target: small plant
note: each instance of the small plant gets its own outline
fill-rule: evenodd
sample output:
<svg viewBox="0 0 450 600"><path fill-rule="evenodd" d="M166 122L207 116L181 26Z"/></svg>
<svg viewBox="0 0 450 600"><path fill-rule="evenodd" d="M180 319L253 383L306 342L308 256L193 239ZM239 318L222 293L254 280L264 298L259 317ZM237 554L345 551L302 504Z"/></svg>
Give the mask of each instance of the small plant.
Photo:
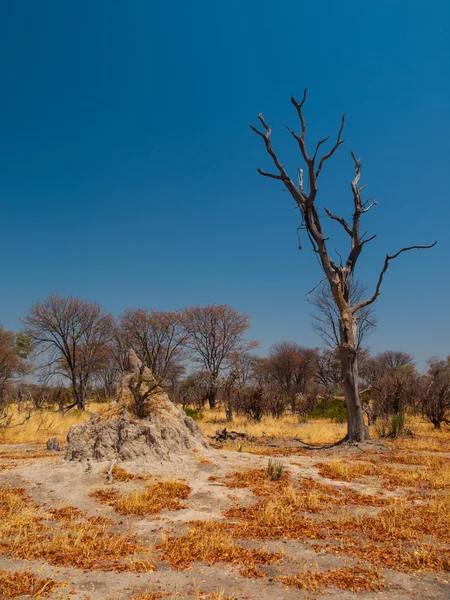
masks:
<svg viewBox="0 0 450 600"><path fill-rule="evenodd" d="M404 415L402 414L395 414L391 416L390 421L390 432L392 436L396 438L397 437L404 431Z"/></svg>
<svg viewBox="0 0 450 600"><path fill-rule="evenodd" d="M389 419L385 418L376 423L376 429L377 433L380 438L385 438L387 437L396 438L404 432L404 414L392 414Z"/></svg>
<svg viewBox="0 0 450 600"><path fill-rule="evenodd" d="M273 481L276 481L280 479L285 469L285 467L280 461L269 459L268 464L267 470L269 478Z"/></svg>
<svg viewBox="0 0 450 600"><path fill-rule="evenodd" d="M195 421L199 421L203 420L204 416L203 412L200 410L187 407L183 407L183 410L186 415L190 417Z"/></svg>

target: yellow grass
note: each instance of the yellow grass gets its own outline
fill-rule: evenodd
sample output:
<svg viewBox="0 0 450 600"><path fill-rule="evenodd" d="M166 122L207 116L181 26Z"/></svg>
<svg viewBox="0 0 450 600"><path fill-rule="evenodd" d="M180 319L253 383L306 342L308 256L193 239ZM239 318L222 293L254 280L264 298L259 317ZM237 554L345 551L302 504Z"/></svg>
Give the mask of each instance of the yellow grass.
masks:
<svg viewBox="0 0 450 600"><path fill-rule="evenodd" d="M9 412L13 418L10 427L2 431L0 439L1 442L10 444L17 443L45 443L49 438L56 437L60 443L65 442L67 433L72 425L79 424L90 418L91 413L105 410L108 405L101 403L91 403L85 412L80 411L73 409L63 416L56 410L46 410L32 411L30 419L19 425L24 420L28 413L28 407L26 407L19 413L15 405L8 408Z"/></svg>
<svg viewBox="0 0 450 600"><path fill-rule="evenodd" d="M271 553L258 549L248 549L237 544L214 522L204 521L193 524L187 535L182 537L171 537L163 536L155 548L160 551L162 559L172 567L178 570L183 569L195 562L203 562L210 565L220 562L235 563L248 566L259 564L268 564L280 560L280 555Z"/></svg>
<svg viewBox="0 0 450 600"><path fill-rule="evenodd" d="M206 436L213 435L217 429L226 427L255 437L265 436L269 438L295 438L310 444L321 444L332 443L343 438L346 432L346 424L326 419L309 420L305 423L300 423L296 415L285 415L279 419L268 416L264 416L259 424L242 415L235 415L231 422L227 422L222 409L212 411L206 408L202 411L204 416L199 425ZM15 426L22 422L27 413L29 407L25 407L19 414L15 405L8 409L13 417L12 426L2 432L0 443L44 443L51 437L56 437L59 442L64 442L71 426L82 423L94 413L102 413L110 409L111 403L89 403L86 412L74 410L62 415L56 410L47 410L33 411L30 419L20 426ZM405 426L420 438L403 438L394 442L395 446L406 450L412 449L450 452L450 438L448 428L444 427L441 431L433 429L432 424L419 417L407 417ZM234 443L232 449L246 450L246 440ZM377 439L376 427L371 427L371 437Z"/></svg>
<svg viewBox="0 0 450 600"><path fill-rule="evenodd" d="M386 489L394 489L398 487L415 487L437 489L450 488L450 461L442 457L418 455L389 455L372 458L368 461L335 461L316 465L321 475L326 478L348 482L361 479L368 476L377 477L382 480ZM395 464L398 459L399 463Z"/></svg>
<svg viewBox="0 0 450 600"><path fill-rule="evenodd" d="M3 600L12 600L20 597L37 598L41 598L45 597L53 591L57 584L53 580L40 578L26 571L18 572L11 572L0 569L0 598Z"/></svg>
<svg viewBox="0 0 450 600"><path fill-rule="evenodd" d="M66 506L64 511L46 513L35 505L21 488L0 489L0 554L22 559L42 559L52 564L89 569L125 571L148 571L153 569L153 565L148 561L147 548L135 541L134 536L131 532L117 533L111 529L111 522L100 517L80 518L77 510L71 511Z"/></svg>
<svg viewBox="0 0 450 600"><path fill-rule="evenodd" d="M324 571L318 571L306 570L302 573L296 575L282 576L277 580L285 585L311 591L315 591L322 587L337 587L343 590L348 590L353 592L372 591L380 590L384 589L384 580L382 576L375 571L356 566Z"/></svg>
<svg viewBox="0 0 450 600"><path fill-rule="evenodd" d="M101 489L93 491L90 495L102 502L109 504L118 512L125 515L136 515L155 514L163 510L175 511L184 507L179 501L181 499L186 499L191 491L191 487L186 484L172 481L162 481L147 486L143 489L138 489L128 494L121 495L114 489Z"/></svg>
<svg viewBox="0 0 450 600"><path fill-rule="evenodd" d="M225 427L229 430L234 430L255 437L265 436L273 438L287 437L300 439L308 443L331 443L344 437L346 430L346 425L328 420L316 420L301 424L295 415L286 415L280 419L267 416L263 417L260 423L256 423L244 416L236 415L230 423L226 421L225 413L221 410L215 411L204 409L204 417L199 423L204 435L214 435L217 429L221 429ZM245 451L245 439L243 443Z"/></svg>

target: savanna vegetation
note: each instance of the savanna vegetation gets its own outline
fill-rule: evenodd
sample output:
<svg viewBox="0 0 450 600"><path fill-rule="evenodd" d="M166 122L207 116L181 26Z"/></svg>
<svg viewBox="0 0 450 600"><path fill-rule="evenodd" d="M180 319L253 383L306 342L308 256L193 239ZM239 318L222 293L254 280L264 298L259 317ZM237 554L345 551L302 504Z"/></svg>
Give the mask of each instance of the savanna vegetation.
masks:
<svg viewBox="0 0 450 600"><path fill-rule="evenodd" d="M305 92L301 102L291 99L299 119L300 133L289 130L297 144L307 171L299 170L295 184L281 164L271 142L271 129L260 114L261 130L251 127L262 140L277 172L259 174L282 183L294 200L301 218L301 227L318 259L324 277L307 295L313 309L313 326L325 345L313 349L296 341L275 341L265 357L258 353L258 342L250 338L250 316L228 305L193 306L171 312L132 307L114 317L96 303L53 294L31 306L18 333L0 327L0 597L5 600L26 597L153 600L159 598L236 599L308 598L311 593L379 598L448 598L450 562L450 358L430 358L425 369L418 369L412 354L388 349L378 354L371 353L366 340L377 324L374 306L390 262L406 251L434 246L407 246L386 257L372 295L356 277L355 268L364 246L376 237L360 233L361 218L377 204L362 197L361 162L352 152L354 175L351 184L353 214L351 223L325 208L325 217L337 222L349 237L349 253L337 263L330 256L322 218L317 208L318 178L343 141L344 116L331 149L319 155L328 138L317 142L313 154L306 147ZM156 454L150 459L91 463L84 455L76 464L64 462L60 449L71 426L89 421L94 436L103 422L115 420L119 434L131 438L145 421L159 420L163 427L145 430L146 443L155 445L167 435L161 406L171 415L200 436L201 444L184 446L182 456ZM148 399L166 391L171 399L154 406ZM197 423L211 444L209 448L193 421L173 408L175 404Z"/></svg>

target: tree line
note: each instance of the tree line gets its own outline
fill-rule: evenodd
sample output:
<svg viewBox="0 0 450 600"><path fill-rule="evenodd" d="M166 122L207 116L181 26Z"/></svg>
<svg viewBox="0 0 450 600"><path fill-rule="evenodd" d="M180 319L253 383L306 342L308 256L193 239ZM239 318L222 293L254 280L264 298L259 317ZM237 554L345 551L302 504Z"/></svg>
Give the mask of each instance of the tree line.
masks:
<svg viewBox="0 0 450 600"><path fill-rule="evenodd" d="M127 371L128 351L132 349L169 393L174 402L200 410L207 404L213 409L220 403L231 422L234 414L244 414L258 422L265 415L280 417L289 412L304 420L309 415L330 416L339 420L348 419L343 399L342 366L336 335L337 316L327 288L316 291L312 302L315 308L314 322L317 331L328 345L325 349L303 347L295 342L280 342L273 345L265 358L253 353L259 343L247 339L251 317L227 305L192 306L178 311L156 311L139 308L126 310L116 319L97 304L54 295L33 304L24 319L22 331L16 334L0 326L0 404L31 402L36 409L54 404L63 412L75 407L83 411L89 399L120 399L122 375ZM404 415L406 411L424 414L438 429L443 423L450 424L450 360L430 359L425 374L419 374L411 354L388 350L373 357L362 344L377 323L372 311L362 312L356 335L359 365L358 388L366 421L369 425L390 415ZM361 294L361 285L354 285Z"/></svg>

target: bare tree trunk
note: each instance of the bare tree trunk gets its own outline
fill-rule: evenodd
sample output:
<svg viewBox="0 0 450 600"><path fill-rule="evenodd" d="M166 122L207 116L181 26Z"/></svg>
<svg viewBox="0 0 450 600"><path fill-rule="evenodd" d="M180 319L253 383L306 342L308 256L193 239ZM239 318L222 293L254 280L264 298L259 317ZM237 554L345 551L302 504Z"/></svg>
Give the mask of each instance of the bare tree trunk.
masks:
<svg viewBox="0 0 450 600"><path fill-rule="evenodd" d="M210 387L208 391L208 395L207 396L210 408L212 410L216 408L217 388L217 386L214 382Z"/></svg>
<svg viewBox="0 0 450 600"><path fill-rule="evenodd" d="M348 425L347 437L348 441L362 442L370 439L369 431L364 422L364 415L359 395L358 357L355 343L356 319L350 314L343 314L340 320L340 331L341 343L339 348L341 363L342 379L342 383L348 415L347 421Z"/></svg>

